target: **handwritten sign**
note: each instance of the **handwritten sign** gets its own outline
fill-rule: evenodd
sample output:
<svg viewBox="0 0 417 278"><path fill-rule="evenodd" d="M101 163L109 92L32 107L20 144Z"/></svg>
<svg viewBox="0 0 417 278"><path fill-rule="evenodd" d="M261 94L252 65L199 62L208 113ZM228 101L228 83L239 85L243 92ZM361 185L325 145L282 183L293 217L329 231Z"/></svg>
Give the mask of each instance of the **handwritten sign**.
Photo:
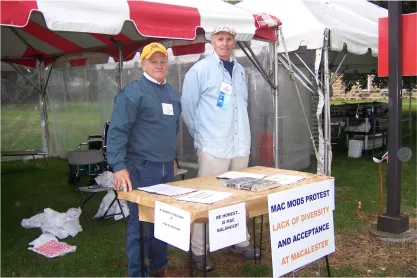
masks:
<svg viewBox="0 0 417 278"><path fill-rule="evenodd" d="M234 205L225 207L211 210L209 212L209 236L210 252L212 252L225 247L242 242L246 240L246 214L245 203L242 203Z"/></svg>
<svg viewBox="0 0 417 278"><path fill-rule="evenodd" d="M325 180L327 181L312 184L268 195L268 201L273 273L274 277L281 276L291 271L318 259L335 251L333 215L334 203L334 180Z"/></svg>
<svg viewBox="0 0 417 278"><path fill-rule="evenodd" d="M159 201L155 201L154 230L154 236L158 239L185 251L189 251L190 239L190 221L191 217L189 212L183 210L178 208Z"/></svg>

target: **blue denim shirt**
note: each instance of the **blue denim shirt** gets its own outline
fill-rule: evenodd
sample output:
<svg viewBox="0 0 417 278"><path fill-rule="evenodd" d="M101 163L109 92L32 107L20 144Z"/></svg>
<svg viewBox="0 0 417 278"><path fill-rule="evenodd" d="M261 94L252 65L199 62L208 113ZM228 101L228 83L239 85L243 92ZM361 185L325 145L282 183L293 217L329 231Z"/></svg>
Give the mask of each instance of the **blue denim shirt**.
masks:
<svg viewBox="0 0 417 278"><path fill-rule="evenodd" d="M184 80L182 91L181 103L182 109L182 118L186 124L191 135L194 139L194 146L207 152L211 155L218 158L230 158L249 155L251 139L249 121L247 108L248 104L248 93L245 74L243 67L233 58L234 64L232 78L217 55L213 54L195 64L187 73ZM232 85L232 92L228 109L224 109L217 106L218 99L222 82Z"/></svg>

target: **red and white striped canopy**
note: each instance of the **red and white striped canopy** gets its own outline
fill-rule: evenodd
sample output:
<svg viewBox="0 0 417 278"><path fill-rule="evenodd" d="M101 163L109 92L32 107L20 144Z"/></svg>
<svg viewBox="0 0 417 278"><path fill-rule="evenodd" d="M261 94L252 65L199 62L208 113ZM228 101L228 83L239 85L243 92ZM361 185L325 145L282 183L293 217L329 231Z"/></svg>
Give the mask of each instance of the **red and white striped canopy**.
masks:
<svg viewBox="0 0 417 278"><path fill-rule="evenodd" d="M159 41L167 47L171 47L175 55L179 55L204 52L204 45L217 25L224 24L233 27L237 32L236 40L245 41L256 39L276 41L275 28L282 23L275 17L264 14L251 14L242 9L219 0L153 0L141 1L119 0L61 0L13 1L1 1L1 60L34 67L37 60L41 60L48 64L57 58L70 54L77 58L71 58L72 66L86 64L86 52L97 58L109 55L118 61L118 45L123 46L123 59L128 60L132 58L135 52L151 41Z"/></svg>

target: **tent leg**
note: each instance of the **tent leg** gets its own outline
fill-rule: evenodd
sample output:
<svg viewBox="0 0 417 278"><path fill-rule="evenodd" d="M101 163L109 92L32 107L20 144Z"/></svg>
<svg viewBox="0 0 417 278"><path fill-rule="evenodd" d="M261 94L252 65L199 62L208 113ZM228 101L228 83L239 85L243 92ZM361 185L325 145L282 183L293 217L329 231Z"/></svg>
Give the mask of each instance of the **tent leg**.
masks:
<svg viewBox="0 0 417 278"><path fill-rule="evenodd" d="M330 89L330 85L329 62L329 32L330 31L326 30L324 41L324 66L323 64L324 70L324 94L325 98L324 103L324 175L331 175L330 166L330 149L329 151L330 143L330 114L330 95L329 97Z"/></svg>
<svg viewBox="0 0 417 278"><path fill-rule="evenodd" d="M123 81L122 77L123 73L123 46L119 45L118 46L118 55L119 59L118 70L117 80L118 86L118 92L120 93L122 89L123 85Z"/></svg>
<svg viewBox="0 0 417 278"><path fill-rule="evenodd" d="M40 96L40 107L41 109L40 122L42 137L42 148L44 152L50 153L50 144L49 127L47 111L47 107L46 88L47 85L44 79L44 72L45 68L44 63L43 61L38 61L39 80Z"/></svg>
<svg viewBox="0 0 417 278"><path fill-rule="evenodd" d="M280 168L279 145L279 134L280 136L279 127L279 97L278 76L278 50L277 52L278 47L278 43L274 41L273 45L274 73L274 82L275 88L273 88L274 101L275 111L274 109L275 117L274 125L275 130L274 145L274 163L275 168Z"/></svg>

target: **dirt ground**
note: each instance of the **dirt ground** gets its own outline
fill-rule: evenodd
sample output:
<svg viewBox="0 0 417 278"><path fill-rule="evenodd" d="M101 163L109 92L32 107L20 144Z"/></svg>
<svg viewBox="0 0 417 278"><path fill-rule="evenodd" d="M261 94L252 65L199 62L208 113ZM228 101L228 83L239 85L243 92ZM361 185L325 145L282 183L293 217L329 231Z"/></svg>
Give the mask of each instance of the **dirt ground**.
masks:
<svg viewBox="0 0 417 278"><path fill-rule="evenodd" d="M368 232L361 233L344 231L343 233L336 233L336 252L328 256L332 276L337 277L354 277L352 276L373 277L377 276L384 277L417 277L417 240L406 243L389 243L378 240ZM215 266L214 270L208 273L208 276L215 277L240 277L245 276L272 277L272 272L269 233L268 226L264 223L264 233L262 245L263 253L261 264L255 265L253 261L230 253L227 248L210 254L210 256ZM186 277L190 276L189 267L189 256L184 252L170 249L169 266L171 276L182 277ZM327 276L326 264L324 258L308 265L296 271L285 275L288 277L310 277ZM416 229L417 225L416 219L410 219L410 226ZM203 276L198 270L194 269L193 276Z"/></svg>

